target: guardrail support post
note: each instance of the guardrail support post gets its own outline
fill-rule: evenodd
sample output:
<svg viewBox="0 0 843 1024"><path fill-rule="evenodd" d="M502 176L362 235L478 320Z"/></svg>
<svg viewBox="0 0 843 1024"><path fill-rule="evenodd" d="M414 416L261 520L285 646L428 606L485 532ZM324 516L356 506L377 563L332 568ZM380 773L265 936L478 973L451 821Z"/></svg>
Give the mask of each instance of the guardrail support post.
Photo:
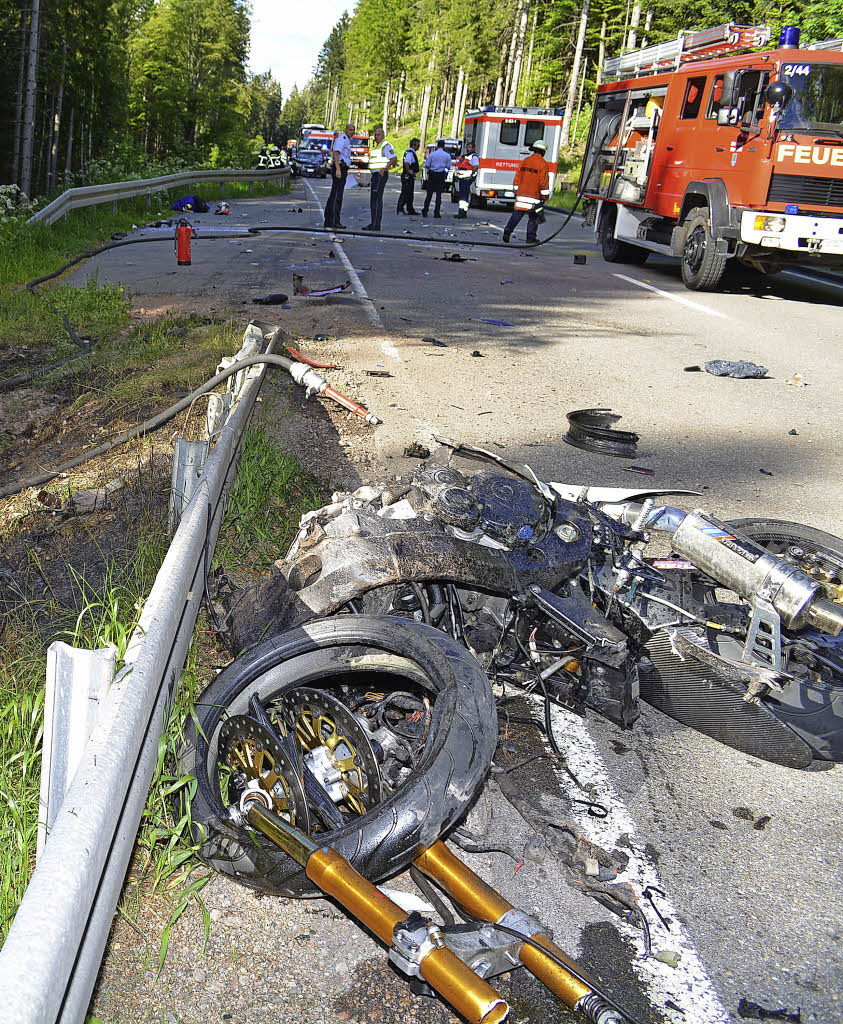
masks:
<svg viewBox="0 0 843 1024"><path fill-rule="evenodd" d="M252 196L253 190L253 181L249 181L248 184L248 194Z"/></svg>
<svg viewBox="0 0 843 1024"><path fill-rule="evenodd" d="M114 647L96 650L77 649L58 640L48 647L45 694L44 727L36 859L40 858L47 836L73 777L93 728L101 698L113 680L117 653Z"/></svg>
<svg viewBox="0 0 843 1024"><path fill-rule="evenodd" d="M190 441L177 437L175 441L169 508L168 525L170 532L175 528L196 489L210 449L209 440Z"/></svg>

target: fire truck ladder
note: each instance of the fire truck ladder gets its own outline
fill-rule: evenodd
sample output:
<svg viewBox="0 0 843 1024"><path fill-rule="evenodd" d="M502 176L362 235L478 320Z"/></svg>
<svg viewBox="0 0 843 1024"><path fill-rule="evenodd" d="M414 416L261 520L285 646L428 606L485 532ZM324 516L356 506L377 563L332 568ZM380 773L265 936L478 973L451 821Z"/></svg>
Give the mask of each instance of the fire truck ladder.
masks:
<svg viewBox="0 0 843 1024"><path fill-rule="evenodd" d="M710 29L694 32L681 32L676 39L630 51L619 56L606 59L604 63L604 80L624 78L676 69L683 61L718 56L751 47L763 46L770 40L770 26L741 26L730 22Z"/></svg>

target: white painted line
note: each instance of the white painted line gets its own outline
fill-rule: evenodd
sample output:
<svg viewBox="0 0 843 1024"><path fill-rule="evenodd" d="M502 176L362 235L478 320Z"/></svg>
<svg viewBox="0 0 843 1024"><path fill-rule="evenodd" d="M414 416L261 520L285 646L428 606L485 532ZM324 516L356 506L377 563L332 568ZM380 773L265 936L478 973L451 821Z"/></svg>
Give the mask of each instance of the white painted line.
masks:
<svg viewBox="0 0 843 1024"><path fill-rule="evenodd" d="M730 319L727 315L681 296L665 291L647 283L620 273L614 273L613 276L658 294L663 297L671 300L687 307L719 318Z"/></svg>
<svg viewBox="0 0 843 1024"><path fill-rule="evenodd" d="M332 244L351 281L355 295L360 299L368 319L377 327L384 331L384 326L377 310L368 295L357 273L342 246L337 236L332 236ZM400 361L400 356L395 346L388 342L382 342L382 350L392 358ZM322 210L322 205L315 191L307 180L303 180L303 183L318 207Z"/></svg>
<svg viewBox="0 0 843 1024"><path fill-rule="evenodd" d="M615 790L596 744L581 717L552 705L551 716L554 734L564 750L568 765L575 776L589 783L589 798L598 801L610 810L605 818L591 817L584 806L573 804L573 813L578 829L587 839L610 851L618 847L629 854L628 866L617 876L617 881L630 884L639 898L648 885L666 891L657 871L638 840L635 822ZM659 909L671 922L670 932L666 932L652 914L646 915L652 931L654 953L669 950L680 954L679 965L675 968L651 958L635 960L632 966L654 1005L670 1020L683 1024L729 1024L732 1018L723 1006L697 952L685 931L670 897L658 897ZM619 920L614 925L644 951L641 930ZM571 792L571 779L560 769L555 769L566 791ZM534 697L537 719L543 720L543 700ZM682 1013L665 1008L668 999L677 1005Z"/></svg>

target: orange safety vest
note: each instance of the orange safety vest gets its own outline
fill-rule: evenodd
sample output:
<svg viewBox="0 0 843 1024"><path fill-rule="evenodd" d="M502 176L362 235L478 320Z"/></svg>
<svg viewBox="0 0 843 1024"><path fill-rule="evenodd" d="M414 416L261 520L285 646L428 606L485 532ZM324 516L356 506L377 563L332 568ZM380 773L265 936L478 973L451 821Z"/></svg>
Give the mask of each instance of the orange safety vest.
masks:
<svg viewBox="0 0 843 1024"><path fill-rule="evenodd" d="M516 172L513 186L516 193L515 209L530 211L545 201L549 195L549 165L545 159L540 153L534 152L523 161Z"/></svg>

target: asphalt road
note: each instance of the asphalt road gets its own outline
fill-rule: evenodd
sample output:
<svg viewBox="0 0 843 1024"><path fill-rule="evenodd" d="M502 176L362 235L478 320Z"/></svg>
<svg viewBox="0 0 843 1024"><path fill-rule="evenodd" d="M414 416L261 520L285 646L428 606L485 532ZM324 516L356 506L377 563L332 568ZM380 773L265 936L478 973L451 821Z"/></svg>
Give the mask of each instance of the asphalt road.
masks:
<svg viewBox="0 0 843 1024"><path fill-rule="evenodd" d="M838 352L843 288L799 272L782 275L761 286L700 295L683 288L677 262L654 257L643 267L607 265L576 218L556 241L533 251L471 248L471 240L499 241L506 213L472 209L468 224L450 219L455 209L445 200L442 220L395 217L396 188L389 186L383 230L437 236L435 245L373 237L266 234L251 239L195 243L193 267L177 269L168 244L132 247L91 260L75 279L96 275L128 284L141 310L196 309L276 320L308 339L313 352L341 361L344 370L329 375L386 421L374 431L340 416L310 411L299 428L280 418L274 428L320 471L345 484L409 471L402 449L413 440L432 447L435 434L456 437L528 462L546 479L628 487L693 488L703 496L689 500L721 517L762 516L803 521L840 535L842 370ZM629 854L626 876L637 893L656 885L669 929L642 903L652 924L654 953L679 953L678 967L642 956L641 934L564 885L563 869L530 861L513 876L511 862L498 854L480 858L482 872L518 903L545 919L564 946L599 973L647 1019L702 1024L735 1020L742 996L769 1009L800 1008L802 1022L841 1021L843 910L839 840L840 767L797 772L756 761L647 709L633 731L622 734L607 722L556 715L555 728L566 740L571 766L611 812L597 820L575 805L566 779L536 771L533 796L544 806L560 809L591 841ZM641 439L635 464L655 471L647 478L626 472L627 461L586 454L563 443L566 411L596 407L612 408ZM227 226L320 225L327 183L297 183L291 197L233 202ZM290 309L252 307L253 295L289 289L293 271L316 289L353 279L351 291L325 299L290 298ZM715 358L752 360L769 368L768 380L735 380L684 369ZM368 223L368 192L354 188L346 194L342 221L354 230ZM509 808L496 808L493 828L523 841L525 824ZM538 1003L518 1014L525 1021L551 1019ZM441 258L455 251L469 261L454 263ZM366 370L386 370L392 377L367 377ZM797 372L808 386L785 384ZM205 216L199 232L222 219ZM552 216L542 233L561 223Z"/></svg>

